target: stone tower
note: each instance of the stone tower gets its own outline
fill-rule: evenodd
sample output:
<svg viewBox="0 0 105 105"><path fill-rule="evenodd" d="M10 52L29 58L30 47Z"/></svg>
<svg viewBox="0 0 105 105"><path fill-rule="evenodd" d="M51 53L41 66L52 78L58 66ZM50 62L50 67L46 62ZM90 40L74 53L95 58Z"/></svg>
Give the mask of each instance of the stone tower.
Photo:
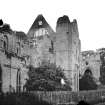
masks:
<svg viewBox="0 0 105 105"><path fill-rule="evenodd" d="M60 17L57 21L56 32L56 41L55 45L56 57L56 64L62 66L60 67L64 68L64 72L66 75L66 76L71 83L72 90L74 91L78 91L79 89L79 72L80 66L79 68L80 63L79 65L80 59L80 51L81 47L79 37L78 29L77 25L77 21L75 20L72 21L74 22L70 22L69 18L67 17L69 16L62 16L64 17Z"/></svg>

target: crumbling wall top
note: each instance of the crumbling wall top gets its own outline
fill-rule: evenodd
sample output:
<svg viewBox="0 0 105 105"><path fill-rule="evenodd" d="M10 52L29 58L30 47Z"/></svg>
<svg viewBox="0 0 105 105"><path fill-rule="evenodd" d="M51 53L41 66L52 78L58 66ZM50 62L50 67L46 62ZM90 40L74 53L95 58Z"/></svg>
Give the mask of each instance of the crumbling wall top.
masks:
<svg viewBox="0 0 105 105"><path fill-rule="evenodd" d="M70 23L69 17L67 15L63 15L65 16L58 18L57 23L58 24L66 23Z"/></svg>

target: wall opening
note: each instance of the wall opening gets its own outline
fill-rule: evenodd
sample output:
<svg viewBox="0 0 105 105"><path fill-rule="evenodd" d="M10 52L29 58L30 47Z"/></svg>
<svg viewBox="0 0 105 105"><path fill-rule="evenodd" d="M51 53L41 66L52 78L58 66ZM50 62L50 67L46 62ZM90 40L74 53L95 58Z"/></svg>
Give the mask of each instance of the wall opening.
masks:
<svg viewBox="0 0 105 105"><path fill-rule="evenodd" d="M16 91L19 92L21 91L21 74L20 69L18 69L17 74L17 79L16 79L17 81L16 86L17 84L16 88Z"/></svg>
<svg viewBox="0 0 105 105"><path fill-rule="evenodd" d="M0 92L2 92L2 69L0 64Z"/></svg>

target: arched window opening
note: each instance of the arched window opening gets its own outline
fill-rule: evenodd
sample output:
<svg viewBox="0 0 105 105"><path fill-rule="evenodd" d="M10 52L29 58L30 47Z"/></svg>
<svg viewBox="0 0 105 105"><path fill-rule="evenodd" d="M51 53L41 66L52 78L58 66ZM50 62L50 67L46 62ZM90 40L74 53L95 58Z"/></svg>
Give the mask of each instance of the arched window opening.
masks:
<svg viewBox="0 0 105 105"><path fill-rule="evenodd" d="M4 40L4 49L6 49L6 42Z"/></svg>
<svg viewBox="0 0 105 105"><path fill-rule="evenodd" d="M87 66L89 64L87 60L85 63Z"/></svg>
<svg viewBox="0 0 105 105"><path fill-rule="evenodd" d="M0 48L2 48L3 50L4 46L4 40L0 39Z"/></svg>
<svg viewBox="0 0 105 105"><path fill-rule="evenodd" d="M93 75L91 69L89 68L88 67L85 71L84 75L88 75L92 76Z"/></svg>
<svg viewBox="0 0 105 105"><path fill-rule="evenodd" d="M51 41L51 47L49 48L49 52L52 53L54 53L54 44L52 40Z"/></svg>
<svg viewBox="0 0 105 105"><path fill-rule="evenodd" d="M19 57L20 53L20 42L17 42L16 45L16 53Z"/></svg>
<svg viewBox="0 0 105 105"><path fill-rule="evenodd" d="M8 38L5 34L4 36L4 46L3 46L6 52L8 49Z"/></svg>
<svg viewBox="0 0 105 105"><path fill-rule="evenodd" d="M21 90L21 74L20 69L18 69L17 74L17 81L16 86L17 84L16 88L17 92L20 92Z"/></svg>

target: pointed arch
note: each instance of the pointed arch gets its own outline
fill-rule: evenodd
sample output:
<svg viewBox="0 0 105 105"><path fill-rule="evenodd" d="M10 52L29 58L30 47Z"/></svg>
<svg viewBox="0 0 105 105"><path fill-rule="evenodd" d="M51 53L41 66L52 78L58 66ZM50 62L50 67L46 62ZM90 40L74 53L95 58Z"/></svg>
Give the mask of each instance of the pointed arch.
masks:
<svg viewBox="0 0 105 105"><path fill-rule="evenodd" d="M16 51L18 57L20 54L20 42L17 42L16 45Z"/></svg>
<svg viewBox="0 0 105 105"><path fill-rule="evenodd" d="M8 50L8 39L7 35L4 35L4 45L3 46L5 50Z"/></svg>
<svg viewBox="0 0 105 105"><path fill-rule="evenodd" d="M21 72L19 68L17 71L16 84L16 91L19 92L21 91Z"/></svg>
<svg viewBox="0 0 105 105"><path fill-rule="evenodd" d="M87 74L92 76L93 74L91 68L88 67L88 69L87 67L84 73L84 75L88 75Z"/></svg>

